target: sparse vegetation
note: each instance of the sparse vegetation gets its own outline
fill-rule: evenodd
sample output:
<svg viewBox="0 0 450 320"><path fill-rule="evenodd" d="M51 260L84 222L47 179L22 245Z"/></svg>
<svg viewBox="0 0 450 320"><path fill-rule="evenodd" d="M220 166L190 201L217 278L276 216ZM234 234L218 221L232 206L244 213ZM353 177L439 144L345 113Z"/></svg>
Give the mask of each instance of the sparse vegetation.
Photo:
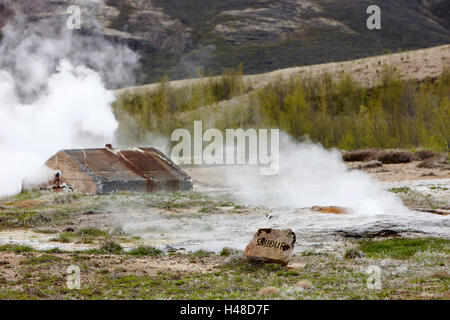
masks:
<svg viewBox="0 0 450 320"><path fill-rule="evenodd" d="M436 153L430 150L419 150L415 152L414 153L414 160L417 161L422 161L433 157L437 154Z"/></svg>
<svg viewBox="0 0 450 320"><path fill-rule="evenodd" d="M442 253L448 256L450 253L450 240L445 239L425 238L412 239L398 238L396 239L391 239L379 241L366 241L361 244L360 249L362 251L369 257L374 258L382 258L405 259L411 258L415 254L419 252Z"/></svg>
<svg viewBox="0 0 450 320"><path fill-rule="evenodd" d="M92 227L66 232L59 233L57 227L82 216L87 212L98 212L113 200L117 209L141 209L150 207L170 210L177 209L197 208L202 213L213 213L219 206L234 206L234 203L229 201L227 196L215 198L196 192L173 192L144 194L140 193L128 193L124 192L117 194L99 196L73 193L67 194L55 194L49 191L35 190L21 193L13 197L0 198L0 229L33 228L36 233L55 234L54 241L67 242L77 241L90 242L109 237L125 237L123 230L117 228L109 232ZM33 203L19 208L12 205L33 199Z"/></svg>
<svg viewBox="0 0 450 320"><path fill-rule="evenodd" d="M347 249L344 256L345 259L351 259L362 258L364 257L364 253L361 251L357 249L353 248L354 249Z"/></svg>
<svg viewBox="0 0 450 320"><path fill-rule="evenodd" d="M62 259L54 255L48 254L43 254L43 255L32 257L26 259L21 261L20 264L24 264L32 266L40 265L45 264L53 263Z"/></svg>
<svg viewBox="0 0 450 320"><path fill-rule="evenodd" d="M119 254L123 252L123 250L122 246L118 243L114 241L108 241L103 244L102 244L100 248L100 252L114 254Z"/></svg>
<svg viewBox="0 0 450 320"><path fill-rule="evenodd" d="M390 192L395 193L406 193L411 192L411 189L408 187L399 187L397 188L393 188L389 189Z"/></svg>
<svg viewBox="0 0 450 320"><path fill-rule="evenodd" d="M231 248L223 248L220 252L220 256L230 256L235 253L236 253L236 250L235 250Z"/></svg>
<svg viewBox="0 0 450 320"><path fill-rule="evenodd" d="M202 249L198 250L192 253L192 257L193 256L197 258L203 258L212 256L215 253L205 250Z"/></svg>
<svg viewBox="0 0 450 320"><path fill-rule="evenodd" d="M128 252L130 255L137 256L159 256L163 254L163 251L154 247L148 246L140 246Z"/></svg>
<svg viewBox="0 0 450 320"><path fill-rule="evenodd" d="M10 244L5 244L7 245L0 245L0 252L13 252L18 254L21 253L33 251L33 249L29 246L14 245Z"/></svg>
<svg viewBox="0 0 450 320"><path fill-rule="evenodd" d="M77 235L81 237L103 237L107 236L107 233L103 231L96 228L83 228L76 232L76 236Z"/></svg>
<svg viewBox="0 0 450 320"><path fill-rule="evenodd" d="M423 298L422 293L426 291L426 298L448 298L448 268L449 240L437 239L392 239L388 240L352 242L351 247L346 253L321 250L309 250L293 257L297 265L293 268L252 260L245 259L242 252L226 248L217 254L203 250L185 253L177 252L165 253L156 248L135 242L119 228L111 233L99 228L75 224L72 219L96 216L82 214L90 210L101 212L113 203L118 210L128 209L161 211L168 218L179 219L187 216L179 213L187 209L193 219L225 209L231 214L239 210L251 211L252 207L241 206L232 202L225 196L209 197L197 192L183 192L148 194L122 193L101 196L73 194L63 196L34 191L18 196L27 200L12 198L0 200L0 204L31 200L36 201L36 206L25 206L21 208L9 208L0 211L0 217L7 217L7 212L14 212L21 215L33 216L58 210L54 218L38 224L36 231L42 231L41 236L78 244L90 240L94 248L86 251L68 252L57 248L43 251L37 251L28 246L0 245L0 264L10 275L0 279L0 299L251 299L260 298L293 299L398 299ZM378 291L368 290L366 286L367 275L365 271L369 265L377 264L383 258L383 289ZM82 285L81 290L69 290L66 285L67 265L77 264L81 269ZM405 187L391 189L399 195L419 201L415 190ZM443 191L440 184L430 186L430 190ZM398 271L399 259L402 265L408 265L406 271ZM263 288L276 288L273 294ZM131 244L134 248L129 251L123 249ZM437 204L429 199L430 207Z"/></svg>
<svg viewBox="0 0 450 320"><path fill-rule="evenodd" d="M395 151L384 151L380 152L377 156L377 160L384 164L408 163L412 161L413 157L412 153L403 151L399 151L393 150Z"/></svg>
<svg viewBox="0 0 450 320"><path fill-rule="evenodd" d="M123 253L117 255L104 252L75 252L44 253L33 250L12 255L4 255L5 251L0 251L2 267L19 266L7 279L0 278L0 299L262 299L415 299L419 298L448 299L448 287L449 283L447 258L449 240L435 239L396 239L396 244L388 243L389 240L363 242L358 250L363 250L367 256L356 259L347 260L333 255L313 254L293 257L302 261L302 266L294 270L279 265L247 260L242 257L228 257L210 253L206 258L199 259L197 253L166 255L143 255L135 256ZM368 275L365 271L368 267L377 263L378 257L383 259L383 267L382 290L369 290L366 285ZM69 290L66 285L67 267L70 263L80 265L82 280L80 290ZM177 265L190 266L192 258L195 260L195 268L178 271L171 269ZM157 273L149 272L148 264L162 266Z"/></svg>

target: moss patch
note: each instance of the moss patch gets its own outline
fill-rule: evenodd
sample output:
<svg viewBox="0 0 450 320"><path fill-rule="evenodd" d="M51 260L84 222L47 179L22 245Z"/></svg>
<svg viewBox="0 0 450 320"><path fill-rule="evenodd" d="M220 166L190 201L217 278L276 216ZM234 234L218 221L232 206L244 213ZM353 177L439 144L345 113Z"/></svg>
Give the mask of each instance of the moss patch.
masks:
<svg viewBox="0 0 450 320"><path fill-rule="evenodd" d="M450 253L450 240L445 239L425 238L405 239L399 238L397 239L391 239L379 241L366 241L361 244L360 248L368 257L377 258L409 259L415 254L419 252L428 252L441 253L449 255Z"/></svg>

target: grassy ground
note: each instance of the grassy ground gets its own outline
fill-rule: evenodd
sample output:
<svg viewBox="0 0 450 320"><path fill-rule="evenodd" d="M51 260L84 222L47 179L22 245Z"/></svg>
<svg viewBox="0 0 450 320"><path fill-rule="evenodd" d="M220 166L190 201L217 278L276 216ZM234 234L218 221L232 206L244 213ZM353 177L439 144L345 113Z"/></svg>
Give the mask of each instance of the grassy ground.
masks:
<svg viewBox="0 0 450 320"><path fill-rule="evenodd" d="M138 248L128 254L118 249L115 253L95 252L37 252L28 247L0 246L0 299L263 299L267 298L274 299L449 299L449 266L450 240L437 239L393 239L377 241L373 240L355 243L354 255L347 254L343 257L310 251L293 257L290 267L246 261L242 257L242 253L224 249L220 255L201 251L188 254L165 254L153 248ZM69 276L66 269L70 266L78 266L81 271L81 289L69 289L66 282ZM369 266L380 266L381 289L369 289L367 285L369 277Z"/></svg>
<svg viewBox="0 0 450 320"><path fill-rule="evenodd" d="M267 299L449 299L450 269L450 240L427 238L407 238L356 240L342 240L348 252L308 251L294 255L289 267L246 261L243 257L243 253L224 248L219 254L202 251L187 253L170 253L148 246L144 246L121 230L106 230L79 224L79 219L87 214L95 214L107 211L112 202L117 210L124 208L130 209L157 208L176 217L181 213L195 215L214 213L225 207L237 214L245 212L248 208L237 205L225 197L212 198L197 192L177 193L143 194L124 193L112 195L94 196L33 191L0 200L0 226L5 230L25 229L48 235L54 242L92 244L92 249L81 252L67 252L57 249L38 251L26 246L0 245L0 299ZM69 278L68 269L71 265L80 268L81 284L80 289L69 289L66 282ZM380 289L370 289L367 284L374 266L380 267ZM407 189L398 188L390 190L399 194L408 193ZM74 226L73 230L63 229L70 225ZM119 243L129 248L124 250Z"/></svg>
<svg viewBox="0 0 450 320"><path fill-rule="evenodd" d="M130 193L122 192L117 194L97 196L74 193L55 193L48 191L35 190L30 192L24 192L12 197L0 198L0 230L30 228L42 233L56 233L52 228L59 228L75 222L84 215L95 214L106 210L113 202L115 209L135 209L158 208L164 210L171 210L195 208L198 213L212 212L221 206L236 206L227 197L221 197L212 199L206 195L195 192L156 193L148 194ZM64 238L84 237L89 238L106 237L105 231L90 229L67 235L60 235Z"/></svg>
<svg viewBox="0 0 450 320"><path fill-rule="evenodd" d="M98 248L107 243L117 242L129 248L142 243L141 239L137 236L128 234L119 226L106 223L112 219L112 213L123 212L158 212L164 215L166 219L172 219L187 218L200 219L203 215L220 213L241 214L249 211L245 206L237 205L226 196L210 197L199 192L135 193L120 192L116 194L100 196L74 193L56 193L37 190L23 193L10 197L0 198L0 230L10 235L3 234L4 238L18 237L27 243L28 240L60 247L75 247L82 250ZM116 251L107 249L107 253ZM134 255L140 255L137 251Z"/></svg>
<svg viewBox="0 0 450 320"><path fill-rule="evenodd" d="M405 205L411 208L420 209L448 209L449 205L448 201L436 197L432 197L430 194L426 194L416 190L413 190L408 187L399 187L388 190L393 193L402 200ZM431 190L446 191L447 188L438 186L429 188Z"/></svg>

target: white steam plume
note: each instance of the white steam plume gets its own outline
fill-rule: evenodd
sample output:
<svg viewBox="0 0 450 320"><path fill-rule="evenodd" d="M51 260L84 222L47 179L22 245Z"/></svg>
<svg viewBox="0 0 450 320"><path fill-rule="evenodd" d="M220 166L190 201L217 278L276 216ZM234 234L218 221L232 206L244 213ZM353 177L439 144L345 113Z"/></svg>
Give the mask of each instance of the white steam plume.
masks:
<svg viewBox="0 0 450 320"><path fill-rule="evenodd" d="M66 16L51 20L28 21L18 12L12 1L7 1L16 11L16 17L2 29L3 37L0 46L0 195L8 195L20 192L24 177L35 182L45 181L49 173L42 165L48 158L61 149L93 147L101 146L106 142L111 142L118 125L111 108L114 97L113 92L106 87L115 87L120 84L129 85L133 82L133 70L138 60L136 55L127 48L109 43L93 32L91 36L82 35L66 28ZM83 17L84 22L95 29L96 23L89 15Z"/></svg>
<svg viewBox="0 0 450 320"><path fill-rule="evenodd" d="M244 202L260 206L275 207L305 208L315 206L340 206L348 208L356 213L376 215L380 214L401 213L407 211L401 201L393 195L385 191L365 173L358 170L349 170L343 161L340 152L336 150L326 150L322 146L311 143L297 143L283 133L280 137L280 169L278 175L268 176L261 176L258 169L246 173L238 172L227 176L227 183L234 192L235 196Z"/></svg>

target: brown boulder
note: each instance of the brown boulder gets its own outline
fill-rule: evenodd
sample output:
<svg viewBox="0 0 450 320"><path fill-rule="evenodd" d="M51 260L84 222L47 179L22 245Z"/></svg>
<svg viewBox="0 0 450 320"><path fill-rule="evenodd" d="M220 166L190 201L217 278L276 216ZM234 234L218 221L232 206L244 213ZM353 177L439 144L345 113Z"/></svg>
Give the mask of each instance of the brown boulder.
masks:
<svg viewBox="0 0 450 320"><path fill-rule="evenodd" d="M266 228L268 229L259 229L251 241L246 248L244 254L247 258L266 260L270 262L274 262L285 266L289 263L290 257L293 251L296 239L296 235L291 229L281 230Z"/></svg>

